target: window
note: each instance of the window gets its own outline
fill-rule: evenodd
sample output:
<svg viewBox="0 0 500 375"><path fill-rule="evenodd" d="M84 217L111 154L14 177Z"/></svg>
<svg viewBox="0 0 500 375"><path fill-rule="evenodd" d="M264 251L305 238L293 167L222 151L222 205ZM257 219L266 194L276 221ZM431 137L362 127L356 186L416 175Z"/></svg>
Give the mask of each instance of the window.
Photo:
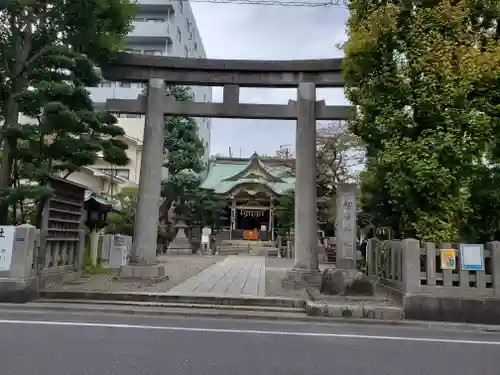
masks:
<svg viewBox="0 0 500 375"><path fill-rule="evenodd" d="M189 30L190 32L191 24L188 18L186 18L186 29L188 32Z"/></svg>
<svg viewBox="0 0 500 375"><path fill-rule="evenodd" d="M184 46L185 52L185 57L187 58L189 56L189 52L187 46Z"/></svg>
<svg viewBox="0 0 500 375"><path fill-rule="evenodd" d="M208 142L209 141L206 141L205 144L205 152L208 151L208 145L209 147Z"/></svg>
<svg viewBox="0 0 500 375"><path fill-rule="evenodd" d="M180 30L181 29L177 28L177 39L178 43L181 43L182 39L182 35Z"/></svg>
<svg viewBox="0 0 500 375"><path fill-rule="evenodd" d="M126 118L139 118L142 116L139 114L126 114Z"/></svg>
<svg viewBox="0 0 500 375"><path fill-rule="evenodd" d="M112 87L112 83L109 81L104 81L101 83L101 87Z"/></svg>
<svg viewBox="0 0 500 375"><path fill-rule="evenodd" d="M184 13L183 12L183 0L180 0L179 3L180 14Z"/></svg>
<svg viewBox="0 0 500 375"><path fill-rule="evenodd" d="M120 87L125 88L130 88L131 86L130 82L120 82Z"/></svg>
<svg viewBox="0 0 500 375"><path fill-rule="evenodd" d="M189 32L189 40L192 40L193 38L193 32L191 32L193 31Z"/></svg>
<svg viewBox="0 0 500 375"><path fill-rule="evenodd" d="M165 19L161 18L147 18L147 22L156 22L158 23L165 22Z"/></svg>
<svg viewBox="0 0 500 375"><path fill-rule="evenodd" d="M136 22L145 22L145 19L140 17L137 17L133 20Z"/></svg>
<svg viewBox="0 0 500 375"><path fill-rule="evenodd" d="M198 49L197 45L196 41L195 43L194 41L194 51L197 52L197 47Z"/></svg>

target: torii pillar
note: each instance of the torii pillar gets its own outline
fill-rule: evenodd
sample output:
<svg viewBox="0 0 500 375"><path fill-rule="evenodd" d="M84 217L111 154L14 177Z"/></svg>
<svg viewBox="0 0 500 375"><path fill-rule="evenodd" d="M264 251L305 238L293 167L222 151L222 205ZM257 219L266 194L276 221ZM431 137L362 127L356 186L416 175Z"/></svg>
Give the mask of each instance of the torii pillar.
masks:
<svg viewBox="0 0 500 375"><path fill-rule="evenodd" d="M156 264L156 258L159 211L161 195L162 169L164 161L164 141L165 123L164 119L165 93L165 83L162 79L150 78L148 83L148 93L146 97L145 124L144 131L137 205L130 265L123 267L120 271L120 278L159 279L167 278L165 266ZM138 101L144 100L138 97Z"/></svg>
<svg viewBox="0 0 500 375"><path fill-rule="evenodd" d="M296 161L295 206L294 229L295 262L293 268L287 272L287 280L293 284L306 285L320 285L321 275L318 268L317 246L317 196L316 173L316 86L313 82L300 82L298 87L296 107L297 113L296 136Z"/></svg>

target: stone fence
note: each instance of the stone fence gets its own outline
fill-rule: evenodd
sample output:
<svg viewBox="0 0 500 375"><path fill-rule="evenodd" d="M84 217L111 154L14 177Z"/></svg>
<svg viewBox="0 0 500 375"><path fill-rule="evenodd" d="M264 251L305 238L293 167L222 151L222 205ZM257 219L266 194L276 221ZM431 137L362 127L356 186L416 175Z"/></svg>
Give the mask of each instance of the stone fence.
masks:
<svg viewBox="0 0 500 375"><path fill-rule="evenodd" d="M467 260L461 260L463 244L448 244L422 243L415 239L410 239L379 242L375 239L369 239L366 256L366 271L369 277L376 280L379 289L403 304L406 318L412 319L448 321L461 321L479 323L500 324L500 242L491 242L484 245L483 257L478 261L483 265L475 267L467 267L462 264Z"/></svg>
<svg viewBox="0 0 500 375"><path fill-rule="evenodd" d="M53 236L48 244L44 234L33 226L26 224L17 227L7 226L0 227L0 301L24 302L38 297L38 290L53 282L59 282L72 280L80 276L80 272L83 268L83 241L69 241L65 238L58 238Z"/></svg>
<svg viewBox="0 0 500 375"><path fill-rule="evenodd" d="M105 234L99 236L98 243L98 259L104 268L113 268L128 264L131 255L132 241L132 236L121 235Z"/></svg>

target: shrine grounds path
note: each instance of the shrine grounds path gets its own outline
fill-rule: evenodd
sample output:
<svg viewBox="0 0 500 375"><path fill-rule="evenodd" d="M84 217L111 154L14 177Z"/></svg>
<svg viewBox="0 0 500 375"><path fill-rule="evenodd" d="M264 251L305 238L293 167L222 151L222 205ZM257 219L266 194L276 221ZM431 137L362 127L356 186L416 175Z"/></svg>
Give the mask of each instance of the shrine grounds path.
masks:
<svg viewBox="0 0 500 375"><path fill-rule="evenodd" d="M343 375L450 375L498 374L498 354L500 350L500 333L474 333L420 329L404 327L372 326L348 324L294 323L176 317L153 317L104 314L99 315L37 312L17 312L0 311L0 361L3 375L165 375L225 375L322 375L326 374Z"/></svg>
<svg viewBox="0 0 500 375"><path fill-rule="evenodd" d="M166 266L168 280L153 282L145 280L118 280L109 274L102 274L85 276L77 280L60 284L53 284L46 287L47 291L98 292L126 293L130 292L209 295L220 296L268 296L308 298L304 290L290 290L282 287L282 281L285 276L286 269L293 265L293 259L276 259L259 256L247 256L243 255L233 256L168 255L158 257L158 261Z"/></svg>

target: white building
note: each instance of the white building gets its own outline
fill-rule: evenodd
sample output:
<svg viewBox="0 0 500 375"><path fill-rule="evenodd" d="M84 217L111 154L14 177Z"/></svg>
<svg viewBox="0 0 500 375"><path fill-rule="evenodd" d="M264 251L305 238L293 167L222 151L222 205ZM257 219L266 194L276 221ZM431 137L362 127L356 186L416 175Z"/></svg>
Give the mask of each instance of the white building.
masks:
<svg viewBox="0 0 500 375"><path fill-rule="evenodd" d="M185 57L200 58L206 58L204 47L194 17L190 3L186 1L156 0L138 0L138 10L134 23L134 29L126 38L126 52L142 54ZM131 182L138 183L143 136L144 116L122 114L118 116L120 125L124 128L127 136L126 140L129 145L128 155L131 160L129 166L121 167L106 166L100 164L92 167L98 170L114 170L114 174L123 177L127 175ZM93 100L97 106L104 105L107 98L132 99L136 97L143 92L144 84L117 82L103 82L99 88L89 88ZM196 118L200 137L205 147L205 159L209 160L210 148L211 119ZM212 98L212 89L208 87L191 87L194 101L210 102Z"/></svg>

